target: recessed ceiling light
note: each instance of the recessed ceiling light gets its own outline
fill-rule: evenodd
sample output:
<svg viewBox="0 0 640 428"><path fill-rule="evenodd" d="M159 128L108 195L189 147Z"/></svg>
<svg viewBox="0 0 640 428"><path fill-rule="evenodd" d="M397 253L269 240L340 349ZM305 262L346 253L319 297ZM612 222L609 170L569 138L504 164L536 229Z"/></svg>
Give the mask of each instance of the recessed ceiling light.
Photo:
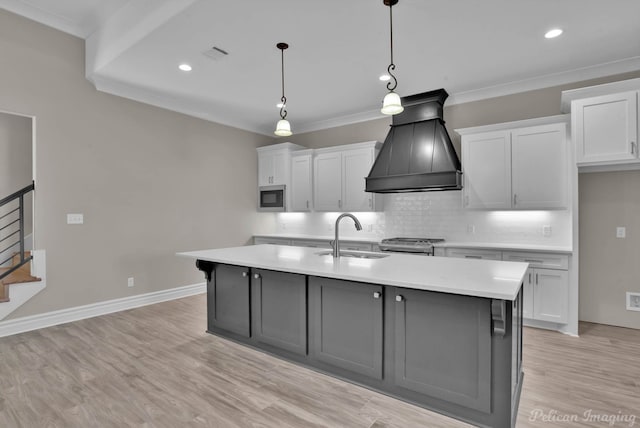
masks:
<svg viewBox="0 0 640 428"><path fill-rule="evenodd" d="M181 64L177 67L182 71L183 71L187 72L192 70L192 66L188 65L190 64L182 63L184 64Z"/></svg>
<svg viewBox="0 0 640 428"><path fill-rule="evenodd" d="M380 75L379 78L380 81L389 81L391 77L387 74L382 74L384 75Z"/></svg>
<svg viewBox="0 0 640 428"><path fill-rule="evenodd" d="M550 39L550 38L554 38L560 36L563 32L563 30L561 29L552 29L545 33L545 38Z"/></svg>

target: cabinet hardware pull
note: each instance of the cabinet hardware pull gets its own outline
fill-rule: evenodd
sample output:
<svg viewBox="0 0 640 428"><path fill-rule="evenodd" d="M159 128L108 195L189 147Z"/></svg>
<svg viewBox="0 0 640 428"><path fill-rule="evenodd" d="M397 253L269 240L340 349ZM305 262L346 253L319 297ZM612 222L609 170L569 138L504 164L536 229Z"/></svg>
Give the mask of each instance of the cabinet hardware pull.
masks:
<svg viewBox="0 0 640 428"><path fill-rule="evenodd" d="M532 281L531 282L532 277L531 279L531 273L529 273L529 281L527 282L531 283Z"/></svg>
<svg viewBox="0 0 640 428"><path fill-rule="evenodd" d="M536 273L536 284L538 284L539 283L538 278L538 273Z"/></svg>
<svg viewBox="0 0 640 428"><path fill-rule="evenodd" d="M396 299L395 297L396 302L402 302L404 299L402 295L396 295Z"/></svg>
<svg viewBox="0 0 640 428"><path fill-rule="evenodd" d="M631 141L631 154L635 154L635 142L633 141Z"/></svg>
<svg viewBox="0 0 640 428"><path fill-rule="evenodd" d="M338 203L338 207L341 208L342 206L342 202L339 198Z"/></svg>
<svg viewBox="0 0 640 428"><path fill-rule="evenodd" d="M254 278L256 279L260 279L260 274L256 273L255 275L254 273Z"/></svg>
<svg viewBox="0 0 640 428"><path fill-rule="evenodd" d="M524 259L524 261L528 263L532 263L543 264L543 261L539 260L531 259Z"/></svg>
<svg viewBox="0 0 640 428"><path fill-rule="evenodd" d="M368 200L368 204L371 209L372 206L372 198L369 198Z"/></svg>
<svg viewBox="0 0 640 428"><path fill-rule="evenodd" d="M306 203L306 207L308 210L309 206L309 202L307 199Z"/></svg>
<svg viewBox="0 0 640 428"><path fill-rule="evenodd" d="M379 292L375 292L374 291L373 296L375 299L379 299L381 297L381 293Z"/></svg>
<svg viewBox="0 0 640 428"><path fill-rule="evenodd" d="M517 194L514 194L513 197L513 202L514 206L517 205Z"/></svg>
<svg viewBox="0 0 640 428"><path fill-rule="evenodd" d="M249 276L248 275L248 272L242 272L242 276L245 277Z"/></svg>
<svg viewBox="0 0 640 428"><path fill-rule="evenodd" d="M465 255L464 258L473 259L482 259L482 256L476 255Z"/></svg>

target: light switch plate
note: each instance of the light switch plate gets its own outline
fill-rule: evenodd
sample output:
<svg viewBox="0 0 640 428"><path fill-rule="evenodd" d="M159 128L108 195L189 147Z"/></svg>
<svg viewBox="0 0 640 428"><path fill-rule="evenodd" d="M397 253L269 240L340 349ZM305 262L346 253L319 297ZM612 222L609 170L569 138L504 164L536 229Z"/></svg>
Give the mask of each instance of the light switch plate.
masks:
<svg viewBox="0 0 640 428"><path fill-rule="evenodd" d="M616 237L619 238L626 238L626 228L624 227L617 227L616 230Z"/></svg>
<svg viewBox="0 0 640 428"><path fill-rule="evenodd" d="M67 214L67 224L83 224L83 214L81 213L69 213L71 214Z"/></svg>
<svg viewBox="0 0 640 428"><path fill-rule="evenodd" d="M545 237L550 237L552 233L552 229L550 225L544 225L542 228L542 235Z"/></svg>

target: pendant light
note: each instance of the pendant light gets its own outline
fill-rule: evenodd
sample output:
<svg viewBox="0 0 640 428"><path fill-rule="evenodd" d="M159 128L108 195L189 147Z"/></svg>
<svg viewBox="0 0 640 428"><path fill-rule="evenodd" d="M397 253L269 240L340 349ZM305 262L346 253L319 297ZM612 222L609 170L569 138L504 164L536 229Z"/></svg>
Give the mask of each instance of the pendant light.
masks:
<svg viewBox="0 0 640 428"><path fill-rule="evenodd" d="M284 75L284 50L289 47L287 43L282 42L277 44L277 48L281 50L281 65L282 87L282 91L280 115L281 119L277 123L276 129L274 133L278 136L292 136L291 126L288 120L286 120L287 113L286 108L285 86Z"/></svg>
<svg viewBox="0 0 640 428"><path fill-rule="evenodd" d="M393 115L401 113L404 109L401 104L400 96L393 90L397 87L397 80L395 76L391 71L396 69L393 60L393 33L392 6L398 3L398 0L383 0L384 5L389 6L390 26L390 63L388 67L388 75L392 78L387 84L387 88L389 91L383 99L383 106L381 110L382 113L388 115Z"/></svg>

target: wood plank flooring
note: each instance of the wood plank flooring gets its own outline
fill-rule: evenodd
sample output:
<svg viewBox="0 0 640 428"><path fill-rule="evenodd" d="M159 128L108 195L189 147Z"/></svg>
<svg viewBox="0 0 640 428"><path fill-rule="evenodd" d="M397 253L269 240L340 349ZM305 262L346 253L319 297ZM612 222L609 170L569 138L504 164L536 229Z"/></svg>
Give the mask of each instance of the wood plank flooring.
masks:
<svg viewBox="0 0 640 428"><path fill-rule="evenodd" d="M0 338L0 427L231 427L361 427L365 428L462 427L469 425L281 360L206 333L206 303L204 294L13 336ZM517 427L586 426L599 427L640 425L640 331L592 324L581 324L581 338L574 338L550 331L524 329L524 362L525 378Z"/></svg>

